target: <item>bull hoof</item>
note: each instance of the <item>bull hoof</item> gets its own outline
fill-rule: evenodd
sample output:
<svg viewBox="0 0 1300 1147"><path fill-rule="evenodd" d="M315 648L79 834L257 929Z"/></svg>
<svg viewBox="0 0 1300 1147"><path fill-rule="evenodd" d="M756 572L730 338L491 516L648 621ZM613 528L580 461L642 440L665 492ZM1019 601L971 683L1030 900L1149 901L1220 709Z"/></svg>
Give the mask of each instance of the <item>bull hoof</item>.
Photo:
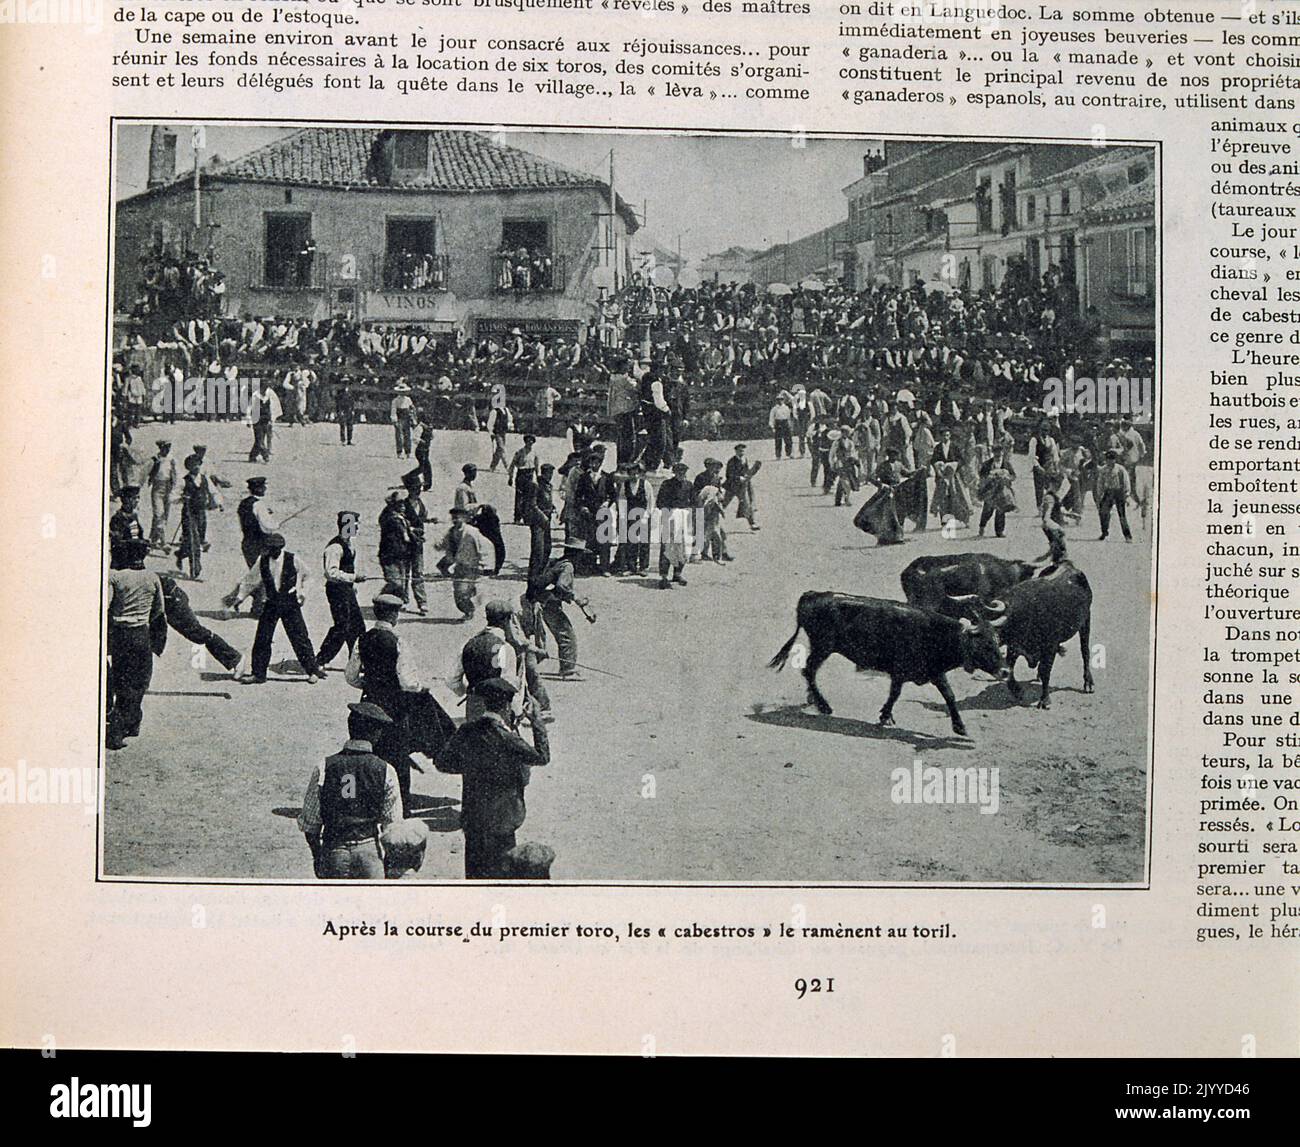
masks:
<svg viewBox="0 0 1300 1147"><path fill-rule="evenodd" d="M1050 700L1043 698L1037 704L1037 708L1041 710L1047 710L1051 708Z"/></svg>
<svg viewBox="0 0 1300 1147"><path fill-rule="evenodd" d="M897 724L893 717L882 714L879 719L879 725L883 727L893 727Z"/></svg>
<svg viewBox="0 0 1300 1147"><path fill-rule="evenodd" d="M1095 690L1095 686L1092 680L1084 682L1083 692L1086 694L1092 694Z"/></svg>
<svg viewBox="0 0 1300 1147"><path fill-rule="evenodd" d="M955 736L969 739L970 735L964 725L953 725L953 732Z"/></svg>
<svg viewBox="0 0 1300 1147"><path fill-rule="evenodd" d="M831 715L833 711L831 706L827 702L811 699L805 704L821 715Z"/></svg>

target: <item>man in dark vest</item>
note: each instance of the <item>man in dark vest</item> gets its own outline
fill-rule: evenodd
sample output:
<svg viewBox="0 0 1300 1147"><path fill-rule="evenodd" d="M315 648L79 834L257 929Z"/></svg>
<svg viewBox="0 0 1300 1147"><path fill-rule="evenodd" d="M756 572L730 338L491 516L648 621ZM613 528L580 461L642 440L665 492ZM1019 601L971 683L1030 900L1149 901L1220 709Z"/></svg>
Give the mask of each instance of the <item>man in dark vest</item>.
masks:
<svg viewBox="0 0 1300 1147"><path fill-rule="evenodd" d="M266 537L277 529L274 513L266 501L267 481L265 477L257 476L247 480L248 494L237 506L237 516L241 531L241 551L247 566L251 569L266 551ZM254 589L252 610L255 617L260 611L263 594L260 585Z"/></svg>
<svg viewBox="0 0 1300 1147"><path fill-rule="evenodd" d="M139 539L145 536L137 514L140 491L140 486L129 485L120 487L118 493L120 504L118 510L111 515L108 525L110 552L110 563L115 564L122 558L125 551L124 543L129 540Z"/></svg>
<svg viewBox="0 0 1300 1147"><path fill-rule="evenodd" d="M483 715L465 723L448 742L438 761L438 770L463 776L461 826L465 836L465 874L468 879L500 879L511 875L510 853L516 846L516 832L526 817L524 790L529 781L531 768L549 764L550 752L545 726L530 700L525 711L531 720L533 743L530 747L517 732L510 708L517 689L502 677L488 677L474 688L484 705Z"/></svg>
<svg viewBox="0 0 1300 1147"><path fill-rule="evenodd" d="M386 592L375 597L373 604L375 622L359 639L347 666L346 677L349 684L362 690L362 701L374 703L388 715L392 723L374 746L375 752L393 765L398 778L404 813L409 816L410 807L411 751L420 751L433 758L454 730L454 723L428 691L429 687L404 653L395 627L404 602L401 598Z"/></svg>
<svg viewBox="0 0 1300 1147"><path fill-rule="evenodd" d="M339 430L340 444L352 446L355 421L355 395L352 389L350 378L344 377L335 392L335 409Z"/></svg>
<svg viewBox="0 0 1300 1147"><path fill-rule="evenodd" d="M312 769L298 823L312 852L315 875L321 879L377 879L386 876L381 839L384 828L401 818L399 783L392 765L377 755L373 747L392 724L387 714L373 703L350 703L349 739L340 751Z"/></svg>
<svg viewBox="0 0 1300 1147"><path fill-rule="evenodd" d="M309 576L293 553L286 550L283 535L271 533L264 537L265 551L240 582L222 601L228 607L234 609L260 585L264 595L263 607L258 622L251 658L251 672L240 677L241 683L264 684L271 657L274 634L277 623L281 623L309 683L315 684L322 679L301 609Z"/></svg>
<svg viewBox="0 0 1300 1147"><path fill-rule="evenodd" d="M356 573L355 538L359 528L359 514L354 511L342 511L337 516L337 533L326 546L323 555L323 568L326 596L331 612L332 624L321 644L316 656L317 663L323 670L346 643L350 657L357 641L366 629L356 594L356 584L366 579Z"/></svg>

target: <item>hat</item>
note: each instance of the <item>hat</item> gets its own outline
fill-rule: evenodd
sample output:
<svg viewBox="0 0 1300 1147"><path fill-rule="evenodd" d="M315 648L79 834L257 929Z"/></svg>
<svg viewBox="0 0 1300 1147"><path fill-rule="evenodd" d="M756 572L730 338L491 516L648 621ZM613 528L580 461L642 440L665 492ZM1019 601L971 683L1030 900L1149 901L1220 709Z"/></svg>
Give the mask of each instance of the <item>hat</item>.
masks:
<svg viewBox="0 0 1300 1147"><path fill-rule="evenodd" d="M472 463L467 463L462 466L462 473L467 476L470 475L477 475L478 471L476 464Z"/></svg>
<svg viewBox="0 0 1300 1147"><path fill-rule="evenodd" d="M274 532L263 535L263 544L269 550L284 548L286 541L282 534Z"/></svg>
<svg viewBox="0 0 1300 1147"><path fill-rule="evenodd" d="M408 871L417 871L422 867L428 842L429 830L425 822L414 817L394 821L385 827L381 835L385 875L389 879L399 878Z"/></svg>
<svg viewBox="0 0 1300 1147"><path fill-rule="evenodd" d="M378 595L373 599L373 606L378 609L395 609L400 610L404 604L403 599L396 595L385 592Z"/></svg>
<svg viewBox="0 0 1300 1147"><path fill-rule="evenodd" d="M158 447L170 447L172 444L170 440L160 439L155 441Z"/></svg>
<svg viewBox="0 0 1300 1147"><path fill-rule="evenodd" d="M409 392L410 388L408 384L404 381L399 381L394 388L395 393L404 393Z"/></svg>
<svg viewBox="0 0 1300 1147"><path fill-rule="evenodd" d="M579 538L566 538L561 544L564 549L585 552L586 548L586 542Z"/></svg>
<svg viewBox="0 0 1300 1147"><path fill-rule="evenodd" d="M406 498L403 490L399 489L390 490L386 497L386 503L391 504L402 501Z"/></svg>
<svg viewBox="0 0 1300 1147"><path fill-rule="evenodd" d="M199 443L192 446L193 453L201 455L206 453L207 446Z"/></svg>
<svg viewBox="0 0 1300 1147"><path fill-rule="evenodd" d="M485 617L489 624L493 624L497 622L506 620L513 614L513 609L509 602L499 599L494 599L485 604Z"/></svg>
<svg viewBox="0 0 1300 1147"><path fill-rule="evenodd" d="M506 878L525 880L550 880L550 867L555 859L555 850L546 845L534 842L530 842L522 845L517 845L504 854Z"/></svg>
<svg viewBox="0 0 1300 1147"><path fill-rule="evenodd" d="M535 435L531 434L525 434L523 437L523 441L527 444L535 444L537 440Z"/></svg>
<svg viewBox="0 0 1300 1147"><path fill-rule="evenodd" d="M359 521L360 515L357 511L351 510L338 511L336 520L340 528L349 521Z"/></svg>
<svg viewBox="0 0 1300 1147"><path fill-rule="evenodd" d="M501 676L492 676L479 681L473 688L472 693L486 700L497 699L511 699L518 691L516 686Z"/></svg>
<svg viewBox="0 0 1300 1147"><path fill-rule="evenodd" d="M389 725L393 723L391 717L381 708L373 702L362 701L349 703L347 707L354 715L376 724Z"/></svg>
<svg viewBox="0 0 1300 1147"><path fill-rule="evenodd" d="M422 479L418 469L407 473L402 476L402 481L405 487L409 489L420 489L422 486Z"/></svg>
<svg viewBox="0 0 1300 1147"><path fill-rule="evenodd" d="M469 517L471 513L470 509L466 507L455 506L450 509L449 513L453 516Z"/></svg>
<svg viewBox="0 0 1300 1147"><path fill-rule="evenodd" d="M267 480L264 476L258 476L247 479L246 485L251 490L252 490L259 486L265 487Z"/></svg>
<svg viewBox="0 0 1300 1147"><path fill-rule="evenodd" d="M684 462L678 462L673 465L672 469L674 473L685 473L688 469L688 465Z"/></svg>

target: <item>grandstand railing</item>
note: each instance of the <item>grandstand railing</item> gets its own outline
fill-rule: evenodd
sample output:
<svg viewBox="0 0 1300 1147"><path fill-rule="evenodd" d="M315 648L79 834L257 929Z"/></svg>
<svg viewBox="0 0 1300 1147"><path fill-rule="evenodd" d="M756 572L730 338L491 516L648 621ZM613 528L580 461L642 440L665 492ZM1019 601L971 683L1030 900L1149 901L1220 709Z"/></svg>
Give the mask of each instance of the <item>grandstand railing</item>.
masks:
<svg viewBox="0 0 1300 1147"><path fill-rule="evenodd" d="M513 256L502 253L490 255L489 270L494 291L499 294L553 292L562 292L567 282L567 259L563 254L547 253L549 263L539 275L530 262L526 286L523 276L516 273L516 263Z"/></svg>
<svg viewBox="0 0 1300 1147"><path fill-rule="evenodd" d="M249 253L249 271L248 286L254 289L311 291L324 289L327 283L328 256L322 251L314 249L309 253L269 259L266 251L253 251Z"/></svg>
<svg viewBox="0 0 1300 1147"><path fill-rule="evenodd" d="M438 291L447 291L450 262L446 254L413 254L401 252L385 252L372 255L372 282L385 290Z"/></svg>

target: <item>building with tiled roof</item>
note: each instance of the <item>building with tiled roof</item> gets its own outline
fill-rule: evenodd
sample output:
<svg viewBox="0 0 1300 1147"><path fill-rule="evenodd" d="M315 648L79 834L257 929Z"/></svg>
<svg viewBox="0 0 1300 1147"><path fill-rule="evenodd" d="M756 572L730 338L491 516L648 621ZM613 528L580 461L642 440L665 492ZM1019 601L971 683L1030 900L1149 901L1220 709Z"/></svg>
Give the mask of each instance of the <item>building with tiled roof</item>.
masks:
<svg viewBox="0 0 1300 1147"><path fill-rule="evenodd" d="M115 303L128 311L138 288L140 254L152 250L208 252L225 277L227 313L323 318L334 314L381 322L415 322L436 330L486 331L518 325L540 333L580 334L603 293L627 280L629 238L639 227L637 216L620 197L612 209L608 182L511 146L502 137L466 130L310 127L296 130L231 161L200 168L197 227L193 171L177 175L166 129L155 129L148 189L116 203Z"/></svg>

